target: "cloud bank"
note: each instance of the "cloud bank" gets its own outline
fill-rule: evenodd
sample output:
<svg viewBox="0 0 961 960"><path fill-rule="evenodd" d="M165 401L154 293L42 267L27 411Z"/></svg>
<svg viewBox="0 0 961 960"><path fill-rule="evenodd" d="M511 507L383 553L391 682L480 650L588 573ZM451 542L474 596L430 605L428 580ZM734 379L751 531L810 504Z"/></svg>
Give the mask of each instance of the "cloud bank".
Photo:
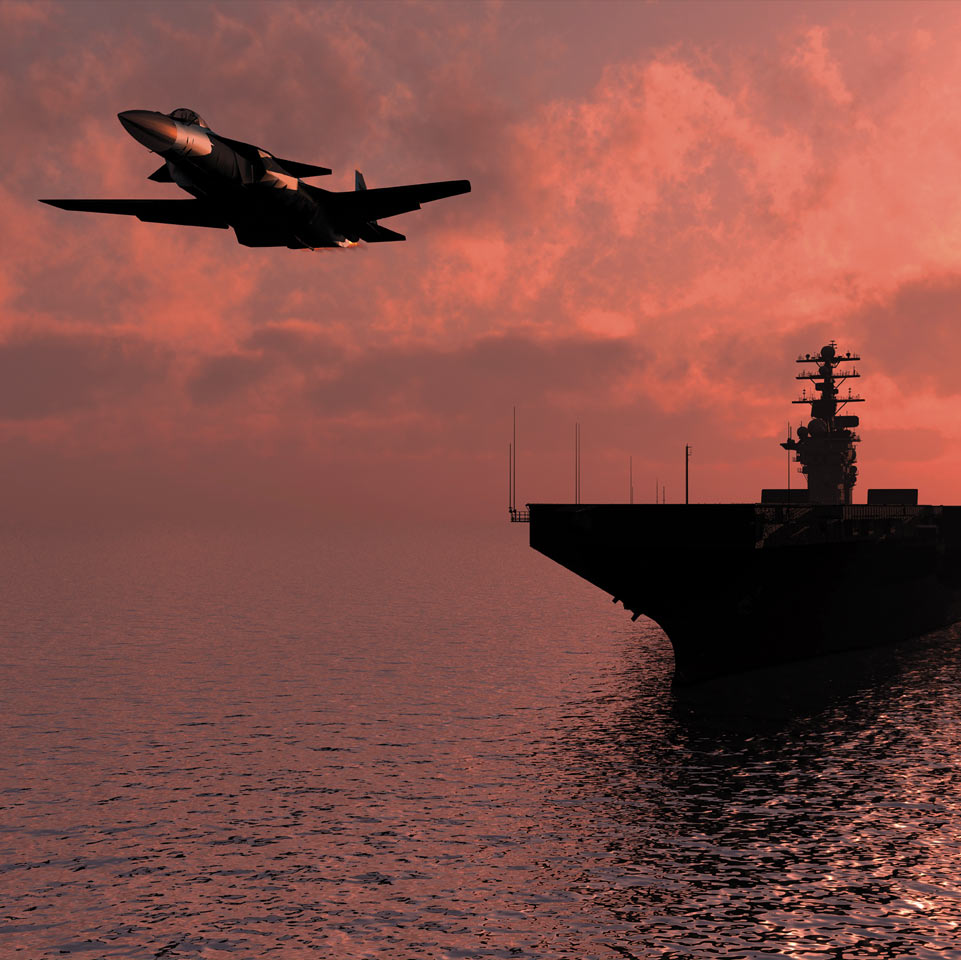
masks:
<svg viewBox="0 0 961 960"><path fill-rule="evenodd" d="M704 5L705 29L691 26L691 6L613 5L588 24L577 6L272 4L0 4L6 78L0 85L6 167L0 185L0 444L17 469L4 490L26 517L91 508L106 515L195 517L220 504L225 516L304 512L337 520L346 504L367 516L476 514L494 517L501 508L511 407L518 404L525 443L520 495L530 500L569 497L569 438L575 420L583 423L586 498L623 500L628 455L640 487L658 476L679 492L685 442L695 446L698 500L750 499L784 474L777 441L792 416L793 357L832 338L863 355L862 486L920 485L925 500L955 502L961 476L956 359L961 344L961 201L956 184L961 150L961 14L950 5L774 5L752 20L747 6ZM220 132L336 169L324 186L349 190L355 165L373 185L469 176L474 191L390 223L410 236L406 244L321 253L241 249L224 233L65 213L37 205L37 196L170 196L175 188L144 180L157 164L116 122L120 109L193 106Z"/></svg>

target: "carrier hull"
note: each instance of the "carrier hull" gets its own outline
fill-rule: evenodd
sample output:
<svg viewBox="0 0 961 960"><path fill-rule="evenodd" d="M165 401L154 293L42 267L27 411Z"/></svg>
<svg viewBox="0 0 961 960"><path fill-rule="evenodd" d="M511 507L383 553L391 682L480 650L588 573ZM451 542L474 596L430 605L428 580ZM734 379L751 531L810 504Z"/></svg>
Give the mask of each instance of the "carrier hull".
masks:
<svg viewBox="0 0 961 960"><path fill-rule="evenodd" d="M644 614L662 626L674 649L676 682L685 683L758 667L910 639L961 619L961 507L774 506L749 504L687 505L613 505L531 504L530 509L530 543L533 548L610 594L636 617Z"/></svg>

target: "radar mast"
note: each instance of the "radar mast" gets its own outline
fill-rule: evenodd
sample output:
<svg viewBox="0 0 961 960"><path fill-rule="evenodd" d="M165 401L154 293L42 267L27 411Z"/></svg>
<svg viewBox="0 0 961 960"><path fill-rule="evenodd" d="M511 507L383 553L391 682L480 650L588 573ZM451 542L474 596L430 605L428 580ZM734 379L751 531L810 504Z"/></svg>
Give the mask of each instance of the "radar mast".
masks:
<svg viewBox="0 0 961 960"><path fill-rule="evenodd" d="M800 371L795 379L810 381L814 390L809 396L807 386L794 404L811 404L811 419L807 425L798 427L796 439L790 437L780 446L795 453L795 460L801 464L801 473L807 477L809 503L828 504L850 504L857 475L855 444L861 439L854 431L859 426L859 417L852 415L841 415L840 411L849 403L863 402L863 398L852 393L849 385L846 394L839 392L843 381L860 377L856 368L841 366L861 359L852 353L840 354L833 340L818 353L797 357L798 364L816 364L816 369Z"/></svg>

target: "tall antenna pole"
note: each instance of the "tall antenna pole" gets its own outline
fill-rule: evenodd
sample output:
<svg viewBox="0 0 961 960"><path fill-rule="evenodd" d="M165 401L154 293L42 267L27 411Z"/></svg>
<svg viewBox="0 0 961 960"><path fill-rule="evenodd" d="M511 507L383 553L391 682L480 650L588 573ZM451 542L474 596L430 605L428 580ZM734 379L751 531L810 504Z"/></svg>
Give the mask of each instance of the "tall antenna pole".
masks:
<svg viewBox="0 0 961 960"><path fill-rule="evenodd" d="M791 450L787 449L787 488L789 495L791 488ZM792 436L792 430L789 420L788 425L788 440L790 440ZM790 503L790 494L787 499Z"/></svg>
<svg viewBox="0 0 961 960"><path fill-rule="evenodd" d="M580 504L580 426L579 422L575 422L574 441L574 471L575 503Z"/></svg>
<svg viewBox="0 0 961 960"><path fill-rule="evenodd" d="M512 509L516 509L516 461L517 457L516 430L516 404L513 408L513 442L512 446L513 452L512 473L511 477L512 501Z"/></svg>
<svg viewBox="0 0 961 960"><path fill-rule="evenodd" d="M689 464L691 453L691 448L690 444L685 444L685 505L689 504Z"/></svg>
<svg viewBox="0 0 961 960"><path fill-rule="evenodd" d="M633 495L634 494L633 481L632 456L629 456L629 503L633 504L634 500Z"/></svg>

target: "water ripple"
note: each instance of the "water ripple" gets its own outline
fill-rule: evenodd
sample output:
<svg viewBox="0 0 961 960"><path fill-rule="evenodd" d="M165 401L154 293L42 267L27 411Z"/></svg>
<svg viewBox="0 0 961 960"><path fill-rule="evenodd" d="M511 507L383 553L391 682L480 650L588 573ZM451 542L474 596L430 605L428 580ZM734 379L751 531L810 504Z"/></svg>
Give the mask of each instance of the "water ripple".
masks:
<svg viewBox="0 0 961 960"><path fill-rule="evenodd" d="M961 957L961 767L961 642L955 629L903 647L760 674L688 692L672 691L670 646L651 624L632 624L596 594L501 531L425 536L386 534L317 539L159 536L148 541L10 544L5 561L6 604L0 616L6 672L0 691L4 720L0 782L0 954L27 957L193 958L202 956L507 958L620 957Z"/></svg>

